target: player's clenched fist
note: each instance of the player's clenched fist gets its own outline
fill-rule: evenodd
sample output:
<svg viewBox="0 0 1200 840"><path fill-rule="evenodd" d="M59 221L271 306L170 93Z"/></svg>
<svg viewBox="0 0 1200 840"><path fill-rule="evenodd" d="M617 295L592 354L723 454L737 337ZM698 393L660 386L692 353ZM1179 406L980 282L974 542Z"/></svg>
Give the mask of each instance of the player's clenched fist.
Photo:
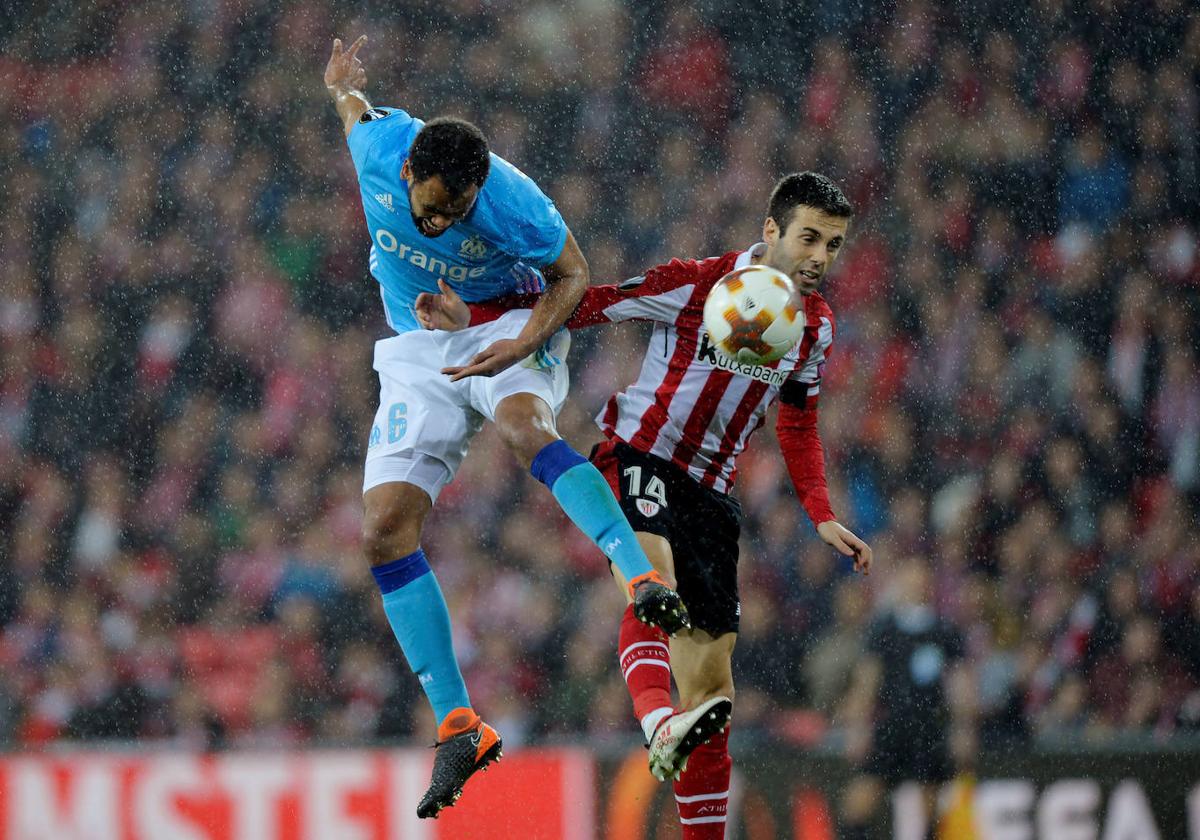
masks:
<svg viewBox="0 0 1200 840"><path fill-rule="evenodd" d="M324 81L327 88L358 89L365 87L367 79L362 63L357 57L357 52L367 40L367 35L361 35L348 49L344 49L341 39L334 39L331 55L324 73Z"/></svg>

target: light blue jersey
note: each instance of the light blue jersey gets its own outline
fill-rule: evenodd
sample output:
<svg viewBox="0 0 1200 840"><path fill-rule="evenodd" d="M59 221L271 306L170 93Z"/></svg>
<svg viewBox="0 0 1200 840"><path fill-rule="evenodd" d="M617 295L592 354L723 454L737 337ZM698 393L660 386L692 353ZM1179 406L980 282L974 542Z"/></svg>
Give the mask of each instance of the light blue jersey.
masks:
<svg viewBox="0 0 1200 840"><path fill-rule="evenodd" d="M411 215L407 184L399 175L412 143L424 122L397 108L371 108L353 127L347 141L358 176L366 221L371 234L370 271L380 285L388 323L398 334L419 328L412 306L419 292L438 293L437 280L443 277L465 301L473 302L510 294L542 291L545 283L537 268L554 262L562 251L569 230L555 206L528 176L506 161L492 154L489 174L470 213L437 237L426 237L417 230Z"/></svg>

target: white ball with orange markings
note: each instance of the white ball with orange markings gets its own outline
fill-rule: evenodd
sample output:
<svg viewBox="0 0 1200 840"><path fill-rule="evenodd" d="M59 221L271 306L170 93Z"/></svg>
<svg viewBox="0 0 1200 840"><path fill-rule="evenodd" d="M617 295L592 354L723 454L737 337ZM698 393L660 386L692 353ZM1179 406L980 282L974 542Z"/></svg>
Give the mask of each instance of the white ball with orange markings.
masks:
<svg viewBox="0 0 1200 840"><path fill-rule="evenodd" d="M804 319L796 308L797 298L793 281L780 271L761 265L752 265L730 272L714 285L707 296L703 313L704 324L713 345L720 352L743 364L767 364L785 356L803 336Z"/></svg>

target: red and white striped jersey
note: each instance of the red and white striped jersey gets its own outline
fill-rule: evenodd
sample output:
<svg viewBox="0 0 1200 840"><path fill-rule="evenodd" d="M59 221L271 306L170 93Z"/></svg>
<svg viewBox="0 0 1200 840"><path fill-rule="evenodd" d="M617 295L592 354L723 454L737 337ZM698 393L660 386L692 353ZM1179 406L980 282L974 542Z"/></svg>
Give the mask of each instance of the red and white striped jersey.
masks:
<svg viewBox="0 0 1200 840"><path fill-rule="evenodd" d="M767 246L761 242L749 250L703 260L673 260L619 285L590 287L568 325L571 329L610 321L647 320L656 323L637 381L612 397L596 420L605 434L684 468L703 485L728 494L736 478L736 460L789 379L805 387L805 407L815 407L823 370L835 333L832 310L817 292L804 297L807 322L802 340L782 360L766 365L744 365L716 352L703 325L702 310L709 290L727 273L759 259Z"/></svg>

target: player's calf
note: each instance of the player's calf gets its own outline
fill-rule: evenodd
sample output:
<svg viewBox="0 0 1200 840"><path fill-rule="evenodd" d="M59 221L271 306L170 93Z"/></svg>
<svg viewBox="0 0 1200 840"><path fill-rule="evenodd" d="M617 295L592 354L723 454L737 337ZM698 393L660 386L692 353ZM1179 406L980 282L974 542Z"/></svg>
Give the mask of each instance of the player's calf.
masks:
<svg viewBox="0 0 1200 840"><path fill-rule="evenodd" d="M562 509L581 531L593 541L633 586L635 609L641 619L673 633L690 625L681 599L654 570L605 479L596 467L562 440L556 440L539 452L532 462L531 474L549 488Z"/></svg>
<svg viewBox="0 0 1200 840"><path fill-rule="evenodd" d="M680 702L681 708L695 708L716 697L723 697L733 702L735 698L736 692L732 681L721 679L721 674L711 674L711 679L697 686L694 674L677 680L679 686Z"/></svg>
<svg viewBox="0 0 1200 840"><path fill-rule="evenodd" d="M672 669L679 691L682 710L661 722L650 743L650 769L658 778L679 777L688 765L690 755L707 742L724 731L731 718L734 692L730 657L736 638L736 633L723 633L716 636L705 630L697 629L681 635L672 644Z"/></svg>
<svg viewBox="0 0 1200 840"><path fill-rule="evenodd" d="M672 669L678 688L682 708L694 708L714 697L726 697L732 701L736 695L732 671L732 654L736 641L736 633L726 632L715 635L713 631L697 628L678 637L672 643ZM707 620L711 626L712 617L707 615Z"/></svg>

